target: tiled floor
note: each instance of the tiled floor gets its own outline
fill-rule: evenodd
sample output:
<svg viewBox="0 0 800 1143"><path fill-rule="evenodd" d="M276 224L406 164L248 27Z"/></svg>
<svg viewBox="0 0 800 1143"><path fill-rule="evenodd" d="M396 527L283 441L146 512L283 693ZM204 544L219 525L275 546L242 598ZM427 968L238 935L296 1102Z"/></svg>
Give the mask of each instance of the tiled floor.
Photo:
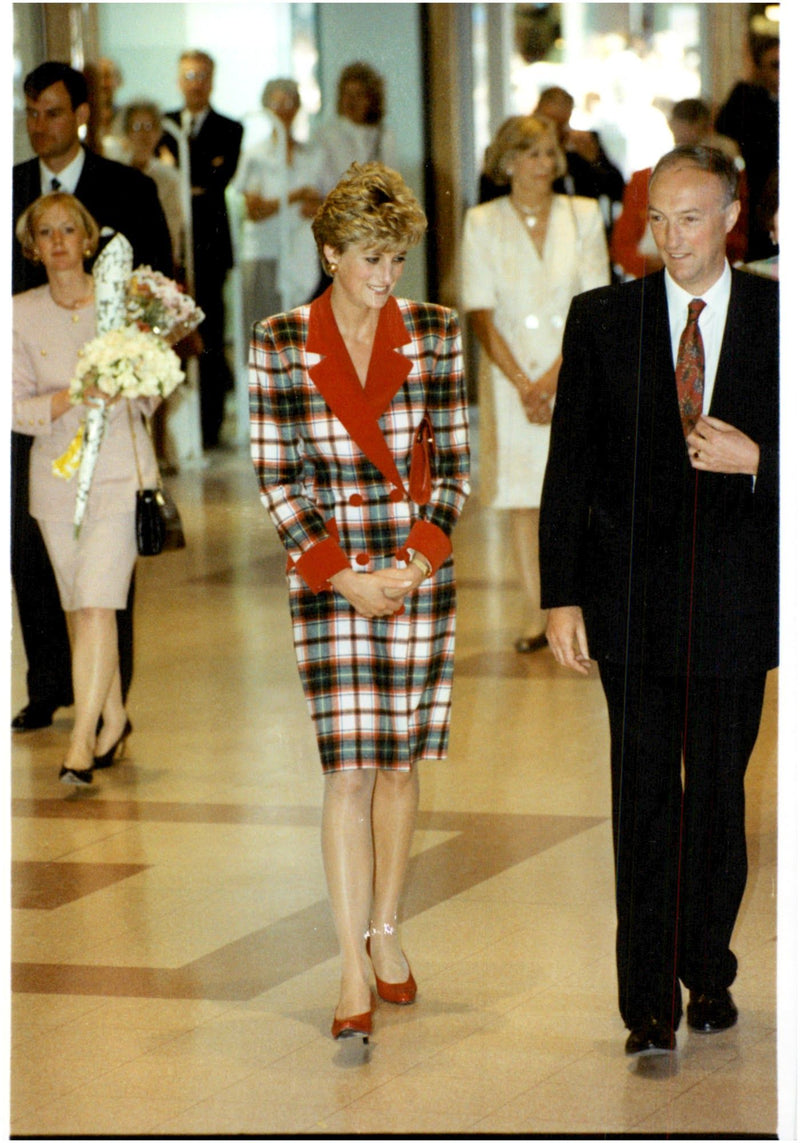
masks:
<svg viewBox="0 0 800 1143"><path fill-rule="evenodd" d="M776 677L770 679L762 732L748 776L751 874L733 945L740 959L738 1028L709 1038L679 1031L679 1051L668 1060L631 1062L623 1054L624 1032L616 1012L607 733L599 681L568 677L544 653L522 658L510 648L522 617L503 519L470 502L456 539L460 597L458 656L450 759L422 768L422 806L405 909L404 942L420 987L418 1003L405 1010L380 1004L370 1049L328 1038L338 979L335 943L325 893L318 834L322 782L293 660L279 546L257 496L246 452L215 453L205 471L184 472L174 483L190 546L138 565L136 677L128 707L134 726L127 759L85 790L70 793L56 781L71 714L61 710L53 728L14 738L12 752L14 882L11 1133L20 1136L383 1134L774 1134L776 1130ZM15 630L12 685L14 708L24 703L24 660Z"/></svg>

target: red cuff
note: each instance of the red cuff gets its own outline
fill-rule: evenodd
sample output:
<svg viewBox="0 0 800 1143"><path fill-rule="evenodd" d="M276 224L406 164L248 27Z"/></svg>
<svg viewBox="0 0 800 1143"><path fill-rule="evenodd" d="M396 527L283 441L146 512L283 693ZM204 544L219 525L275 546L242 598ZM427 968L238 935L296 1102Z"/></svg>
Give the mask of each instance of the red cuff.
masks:
<svg viewBox="0 0 800 1143"><path fill-rule="evenodd" d="M294 564L295 571L304 579L311 591L317 594L329 587L329 578L340 571L350 567L350 562L334 537L328 537L306 551Z"/></svg>
<svg viewBox="0 0 800 1143"><path fill-rule="evenodd" d="M416 550L428 560L434 574L439 569L452 552L452 544L449 537L437 526L425 520L417 520L413 526L406 541L405 547Z"/></svg>

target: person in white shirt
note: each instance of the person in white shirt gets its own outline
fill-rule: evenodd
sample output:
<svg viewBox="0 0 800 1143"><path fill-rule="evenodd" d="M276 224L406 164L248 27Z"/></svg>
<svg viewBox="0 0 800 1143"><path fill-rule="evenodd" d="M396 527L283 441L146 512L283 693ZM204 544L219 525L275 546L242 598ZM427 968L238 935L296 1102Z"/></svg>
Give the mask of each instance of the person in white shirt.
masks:
<svg viewBox="0 0 800 1143"><path fill-rule="evenodd" d="M298 84L292 79L279 78L268 81L261 98L271 127L266 137L242 156L232 186L243 197L244 213L241 235L240 260L245 354L248 350L253 323L268 316L294 308L309 299L319 278L320 266L310 222L322 201L319 184L319 151L296 140L292 134L292 125L301 106Z"/></svg>

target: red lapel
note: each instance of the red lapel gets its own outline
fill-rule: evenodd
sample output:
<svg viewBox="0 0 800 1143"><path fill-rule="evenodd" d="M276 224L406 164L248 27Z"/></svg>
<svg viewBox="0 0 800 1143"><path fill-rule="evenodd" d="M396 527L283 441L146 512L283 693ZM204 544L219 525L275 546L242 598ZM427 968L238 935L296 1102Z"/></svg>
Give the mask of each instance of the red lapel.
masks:
<svg viewBox="0 0 800 1143"><path fill-rule="evenodd" d="M390 297L380 314L365 388L359 381L332 312L331 287L311 304L306 345L307 352L321 354L323 360L309 368L309 375L331 410L336 415L360 449L391 483L402 489L403 485L390 450L377 422L405 381L412 367L412 361L396 350L411 341L396 300Z"/></svg>

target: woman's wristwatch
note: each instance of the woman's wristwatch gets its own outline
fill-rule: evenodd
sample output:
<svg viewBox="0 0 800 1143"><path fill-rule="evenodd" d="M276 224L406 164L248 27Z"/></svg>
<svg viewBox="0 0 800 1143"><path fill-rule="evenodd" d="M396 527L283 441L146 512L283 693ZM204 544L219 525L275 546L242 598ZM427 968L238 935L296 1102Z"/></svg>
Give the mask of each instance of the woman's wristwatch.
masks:
<svg viewBox="0 0 800 1143"><path fill-rule="evenodd" d="M428 578L432 575L432 567L429 561L420 553L413 550L408 559L409 564L414 564L423 574L423 579Z"/></svg>

